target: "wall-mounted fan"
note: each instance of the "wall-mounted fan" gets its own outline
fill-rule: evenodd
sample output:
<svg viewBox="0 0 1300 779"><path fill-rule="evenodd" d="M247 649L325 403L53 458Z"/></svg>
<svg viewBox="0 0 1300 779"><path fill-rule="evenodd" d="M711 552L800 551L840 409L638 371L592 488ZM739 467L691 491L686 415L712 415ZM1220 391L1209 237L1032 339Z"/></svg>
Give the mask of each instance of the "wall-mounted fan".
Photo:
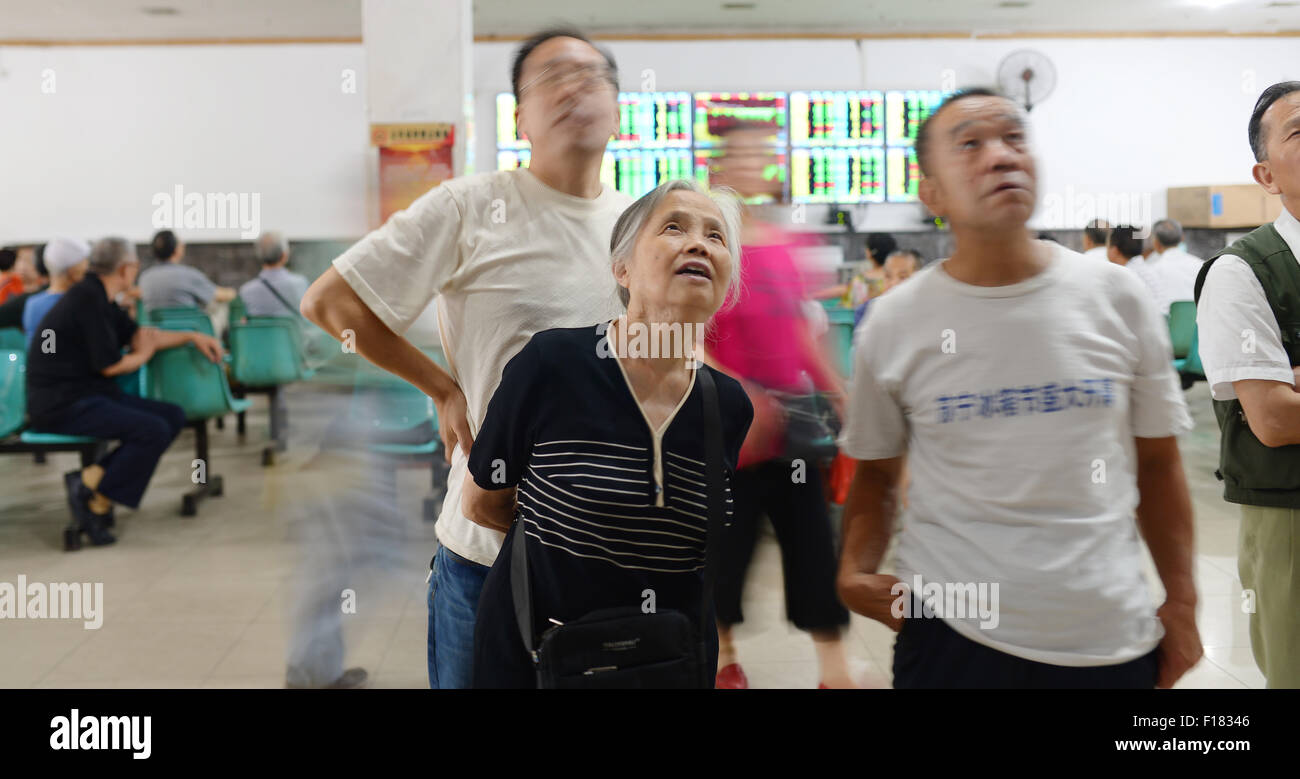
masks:
<svg viewBox="0 0 1300 779"><path fill-rule="evenodd" d="M1025 49L1009 53L998 66L997 81L999 88L1004 95L1024 105L1026 111L1031 111L1033 107L1050 95L1056 84L1056 73L1053 65L1046 55L1034 50Z"/></svg>

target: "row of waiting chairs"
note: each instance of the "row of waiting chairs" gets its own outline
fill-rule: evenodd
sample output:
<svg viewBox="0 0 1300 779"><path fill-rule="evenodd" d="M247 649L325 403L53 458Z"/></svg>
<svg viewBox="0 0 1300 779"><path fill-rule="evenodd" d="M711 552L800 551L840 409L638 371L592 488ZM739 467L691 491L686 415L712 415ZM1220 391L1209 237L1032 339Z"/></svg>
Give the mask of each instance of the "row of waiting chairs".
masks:
<svg viewBox="0 0 1300 779"><path fill-rule="evenodd" d="M271 444L262 450L262 465L273 465L275 453L285 448L287 424L278 398L284 387L295 382L312 380L315 372L306 365L302 330L293 318L247 316L241 300L237 297L230 307L229 352L227 356L233 388L226 383L223 371L217 369L226 402L214 396L210 406L195 413L219 420L232 410L237 415L238 433L245 433L244 413L248 407L247 394L262 393L269 397ZM367 427L367 449L378 455L394 459L398 463L431 463L431 494L423 500L423 519L435 521L445 489L446 468L437 431L437 414L431 399L411 384L375 367L357 354L348 356L353 364L353 392L348 415L350 421ZM148 313L152 324L170 329L212 331L210 320L198 309L153 309ZM190 346L183 350L194 363L194 374L213 371L215 367ZM445 368L446 364L440 350L430 350L429 357ZM188 417L192 409L180 400L163 397L186 408ZM215 387L219 382L198 378L206 386Z"/></svg>
<svg viewBox="0 0 1300 779"><path fill-rule="evenodd" d="M241 395L264 391L271 399L271 446L263 450L263 465L271 464L275 451L283 450L285 422L280 417L276 396L286 384L311 379L314 374L305 364L301 330L294 319L275 317L246 317L238 303L232 306L229 353L223 365L214 364L192 346L158 352L138 373L120 378L124 391L180 405L196 435L196 457L210 470L207 422L236 413L241 435L244 431L244 415L252 403ZM445 488L446 467L437 435L437 416L431 400L415 387L375 368L358 355L351 355L354 389L348 417L370 428L370 451L400 462L430 462L432 494L424 499L424 519L435 520ZM91 438L41 433L24 429L26 404L25 381L26 341L21 331L0 328L0 453L34 453L41 462L46 452L77 451L84 466L98 460L110 442ZM198 308L142 310L140 321L167 330L194 330L213 335L212 321ZM201 498L223 494L222 476L209 472L206 482L182 497L181 515L194 516ZM445 367L440 349L429 355ZM412 437L411 431L425 431L429 435ZM227 380L226 364L235 387Z"/></svg>

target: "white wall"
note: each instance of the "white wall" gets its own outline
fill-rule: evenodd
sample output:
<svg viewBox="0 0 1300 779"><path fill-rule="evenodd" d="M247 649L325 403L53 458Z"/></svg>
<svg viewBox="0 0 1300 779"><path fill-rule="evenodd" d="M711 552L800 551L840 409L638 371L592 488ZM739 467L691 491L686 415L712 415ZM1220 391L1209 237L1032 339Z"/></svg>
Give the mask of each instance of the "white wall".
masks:
<svg viewBox="0 0 1300 779"><path fill-rule="evenodd" d="M364 233L374 172L366 131L364 56L361 44L266 46L15 48L0 50L0 177L0 241L39 240L60 232L92 236L113 232L144 240L152 231L152 197L181 183L187 191L260 192L263 226L284 229L293 238L347 237ZM1258 92L1273 81L1300 77L1300 38L1177 38L1126 39L612 42L625 89L660 89L856 89L935 88L991 83L1000 58L1014 49L1034 48L1050 56L1057 69L1057 91L1032 112L1043 202L1079 205L1079 195L1133 195L1138 208L1146 195L1153 217L1163 216L1166 186L1248 182L1251 159L1245 137L1246 120ZM495 165L494 95L509 88L510 43L479 43L474 49L476 167L483 171ZM865 227L894 230L914 226L920 218L913 206L883 205L868 208ZM357 92L349 95L340 88L343 69L357 70ZM188 235L193 241L236 239L238 230ZM56 73L56 93L41 94L43 69ZM1066 213L1065 225L1049 225L1041 207L1038 221L1045 226L1081 226Z"/></svg>
<svg viewBox="0 0 1300 779"><path fill-rule="evenodd" d="M360 45L320 45L7 48L0 51L0 145L0 241L43 240L60 233L92 237L115 233L143 241L152 233L153 195L172 192L177 184L188 192L259 193L262 227L282 229L293 238L347 237L364 233L366 223L368 138L365 107L364 56ZM188 240L238 240L240 230L181 231ZM356 69L356 93L344 93L342 70ZM54 78L52 95L41 90L48 83L48 68Z"/></svg>

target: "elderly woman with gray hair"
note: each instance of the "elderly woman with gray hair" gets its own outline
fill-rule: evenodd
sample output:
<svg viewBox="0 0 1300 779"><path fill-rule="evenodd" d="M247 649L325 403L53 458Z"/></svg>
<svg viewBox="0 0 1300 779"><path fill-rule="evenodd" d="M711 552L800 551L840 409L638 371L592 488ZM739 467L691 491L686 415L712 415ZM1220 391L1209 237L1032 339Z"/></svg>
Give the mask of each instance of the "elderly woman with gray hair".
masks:
<svg viewBox="0 0 1300 779"><path fill-rule="evenodd" d="M718 518L730 513L730 476L753 414L739 383L695 360L695 342L710 319L737 290L740 276L739 203L729 192L708 194L692 181L672 181L657 188L631 205L616 223L611 240L612 274L627 313L612 322L538 332L506 366L472 450L461 504L471 521L509 534L485 582L478 608L473 679L476 687L536 687L540 676L530 650L549 628L612 610L638 610L647 614L675 610L695 625L714 616L703 603L709 494L717 496ZM707 676L699 685L711 687L717 659L716 630L695 631ZM511 586L526 584L531 597L531 636L524 637ZM719 430L721 456L710 461L705 430ZM718 413L708 416L707 384L715 385ZM525 582L519 582L514 556L525 548ZM715 462L722 475L720 489L707 475ZM587 670L586 674L620 670L612 664Z"/></svg>

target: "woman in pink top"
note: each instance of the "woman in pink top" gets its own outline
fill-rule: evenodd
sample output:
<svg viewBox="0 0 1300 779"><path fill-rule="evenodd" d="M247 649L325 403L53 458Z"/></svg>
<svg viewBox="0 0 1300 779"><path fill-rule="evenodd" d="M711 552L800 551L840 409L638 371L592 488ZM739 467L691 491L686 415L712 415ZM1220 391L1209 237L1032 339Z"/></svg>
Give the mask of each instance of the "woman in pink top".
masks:
<svg viewBox="0 0 1300 779"><path fill-rule="evenodd" d="M781 548L788 617L796 627L811 633L818 652L822 687L853 687L840 639L849 617L835 590L836 561L831 526L820 473L811 462L803 469L805 478L796 481L796 468L782 453L783 411L764 390L806 395L815 389L828 394L842 416L842 381L811 333L804 311L805 291L792 251L792 236L746 216L741 233L746 277L737 305L716 314L706 343L710 361L742 382L754 406L754 419L740 455L732 492L735 500L732 524L721 557L715 588L720 643L717 688L744 688L748 685L733 644L732 627L743 620L741 605L745 575L755 547L760 515L769 516ZM762 130L736 129L728 134L722 172L711 181L711 185L727 184L746 197L762 193L768 185L761 176L767 154Z"/></svg>

